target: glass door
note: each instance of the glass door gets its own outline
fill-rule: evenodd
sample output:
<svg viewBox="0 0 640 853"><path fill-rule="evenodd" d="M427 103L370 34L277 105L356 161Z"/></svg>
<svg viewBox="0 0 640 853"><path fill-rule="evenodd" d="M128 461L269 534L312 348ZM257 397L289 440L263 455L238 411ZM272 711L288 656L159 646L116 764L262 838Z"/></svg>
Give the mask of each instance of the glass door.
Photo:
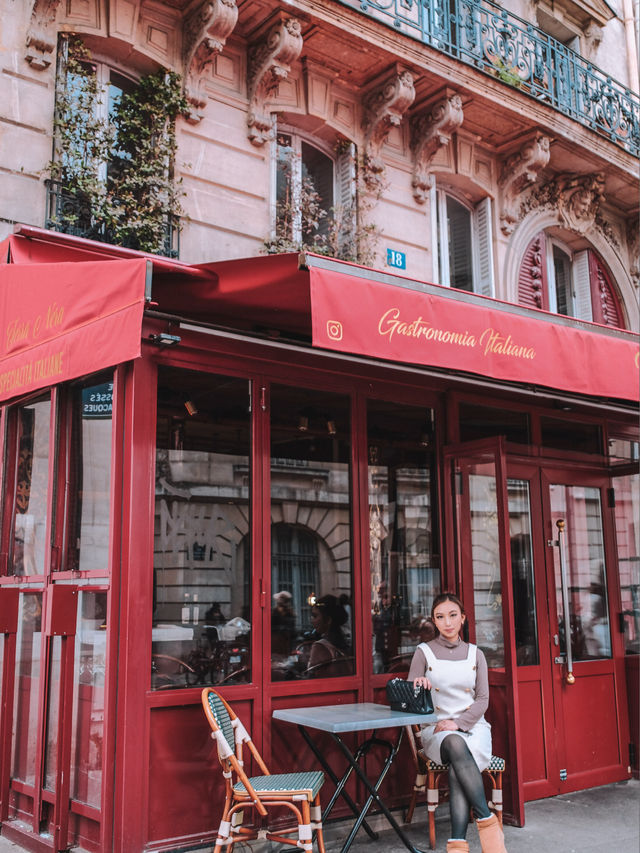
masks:
<svg viewBox="0 0 640 853"><path fill-rule="evenodd" d="M452 486L445 501L447 529L454 531L455 537L448 536L447 565L448 585L459 589L470 622L471 638L484 652L488 662L491 699L487 716L492 726L493 752L507 759L508 771L505 810L521 825L524 820L522 783L518 750L519 726L516 661L516 641L514 629L513 594L506 472L502 439L491 439L447 448L445 454L445 476Z"/></svg>

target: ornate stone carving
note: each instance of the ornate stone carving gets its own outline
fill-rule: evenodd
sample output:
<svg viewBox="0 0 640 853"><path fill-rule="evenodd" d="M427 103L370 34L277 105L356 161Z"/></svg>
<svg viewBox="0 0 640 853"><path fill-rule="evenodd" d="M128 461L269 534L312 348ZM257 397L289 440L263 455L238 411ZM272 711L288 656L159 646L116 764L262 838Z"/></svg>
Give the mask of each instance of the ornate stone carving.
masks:
<svg viewBox="0 0 640 853"><path fill-rule="evenodd" d="M523 214L534 208L547 207L557 212L558 223L576 232L584 234L601 220L599 212L604 193L604 176L600 173L589 175L569 174L561 175L544 185L536 187L523 203L522 208Z"/></svg>
<svg viewBox="0 0 640 853"><path fill-rule="evenodd" d="M412 182L414 199L420 204L424 204L433 184L433 177L430 173L431 164L438 150L449 143L452 135L463 122L462 98L456 93L437 102L428 114L415 117L412 123L412 147L414 159L414 165Z"/></svg>
<svg viewBox="0 0 640 853"><path fill-rule="evenodd" d="M601 173L590 175L564 175L556 179L558 186L558 208L561 221L568 227L577 232L584 233L594 225L604 193L604 177Z"/></svg>
<svg viewBox="0 0 640 853"><path fill-rule="evenodd" d="M249 140L256 146L260 146L273 137L273 122L265 104L277 88L280 81L287 77L292 63L299 57L303 43L300 21L291 17L280 20L269 29L266 36L250 47L249 56L248 83L249 109L247 120Z"/></svg>
<svg viewBox="0 0 640 853"><path fill-rule="evenodd" d="M505 235L510 235L513 231L519 216L521 196L522 192L535 182L541 169L547 165L550 155L550 139L537 132L534 137L523 144L519 151L513 154L504 160L499 181L503 196L503 203L500 216L501 222L501 229Z"/></svg>
<svg viewBox="0 0 640 853"><path fill-rule="evenodd" d="M592 19L584 30L584 40L583 55L588 60L594 60L603 37L603 27L594 21Z"/></svg>
<svg viewBox="0 0 640 853"><path fill-rule="evenodd" d="M634 286L636 290L640 289L640 232L638 228L638 224L637 217L633 217L627 224L626 233L628 254L629 258L629 272Z"/></svg>
<svg viewBox="0 0 640 853"><path fill-rule="evenodd" d="M60 0L34 0L30 23L27 35L27 43L26 59L34 69L43 70L50 66L55 47L57 34L55 26L55 22Z"/></svg>
<svg viewBox="0 0 640 853"><path fill-rule="evenodd" d="M203 74L216 55L223 50L226 40L233 30L237 21L238 11L235 0L206 0L197 5L185 18L183 28L183 62L186 97L193 108L187 117L192 123L197 123L202 117L197 111L204 107L207 99L203 86Z"/></svg>
<svg viewBox="0 0 640 853"><path fill-rule="evenodd" d="M381 149L392 127L399 126L404 114L415 98L414 79L410 71L397 65L391 76L387 76L369 92L364 101L364 151L363 162L365 183L372 189L381 188L384 163L381 154Z"/></svg>

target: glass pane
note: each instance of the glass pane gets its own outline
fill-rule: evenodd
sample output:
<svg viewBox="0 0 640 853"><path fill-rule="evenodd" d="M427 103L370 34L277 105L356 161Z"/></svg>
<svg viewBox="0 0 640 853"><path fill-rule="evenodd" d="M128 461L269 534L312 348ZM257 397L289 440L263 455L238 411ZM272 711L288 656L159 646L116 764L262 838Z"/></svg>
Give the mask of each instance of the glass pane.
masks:
<svg viewBox="0 0 640 853"><path fill-rule="evenodd" d="M24 593L20 595L19 617L16 644L15 687L12 744L12 777L31 785L35 785L35 767L39 701L38 689L40 676L42 593Z"/></svg>
<svg viewBox="0 0 640 853"><path fill-rule="evenodd" d="M70 428L69 451L69 465L65 485L67 492L67 517L65 558L60 568L68 570L90 570L107 572L109 563L109 538L111 487L112 402L113 384L110 378L102 382L93 381L71 388L69 418Z"/></svg>
<svg viewBox="0 0 640 853"><path fill-rule="evenodd" d="M528 445L530 441L530 421L529 414L525 412L510 411L504 408L497 408L461 403L459 409L460 441L464 442L494 436L505 436L506 441Z"/></svg>
<svg viewBox="0 0 640 853"><path fill-rule="evenodd" d="M295 211L294 171L295 153L292 147L292 137L287 134L279 133L277 139L276 184L276 228L278 236L285 240L292 240L295 234L300 228L299 218Z"/></svg>
<svg viewBox="0 0 640 853"><path fill-rule="evenodd" d="M271 505L272 537L272 676L275 680L345 675L354 672L351 614L352 578L350 483L350 402L347 396L275 385L271 391Z"/></svg>
<svg viewBox="0 0 640 853"><path fill-rule="evenodd" d="M603 538L600 493L598 488L558 485L550 485L553 532L557 535L556 521L563 518L566 523L564 541L564 550L569 600L572 652L574 661L611 657L611 645L607 598L607 585ZM562 646L564 647L564 624L559 548L554 548L554 556L556 587L556 600Z"/></svg>
<svg viewBox="0 0 640 853"><path fill-rule="evenodd" d="M573 315L572 305L571 284L571 262L569 256L557 247L553 246L553 265L555 280L555 298L556 304L555 311L560 314L567 315Z"/></svg>
<svg viewBox="0 0 640 853"><path fill-rule="evenodd" d="M542 446L549 448L594 454L602 453L603 448L601 427L597 425L580 423L573 420L569 421L541 416L540 421Z"/></svg>
<svg viewBox="0 0 640 853"><path fill-rule="evenodd" d="M640 478L637 473L613 478L615 493L615 514L616 534L623 614L625 627L624 640L626 654L640 654Z"/></svg>
<svg viewBox="0 0 640 853"><path fill-rule="evenodd" d="M448 195L446 199L447 215L447 223L450 281L450 286L456 288L468 291L473 291L471 221L471 214L464 206Z"/></svg>
<svg viewBox="0 0 640 853"><path fill-rule="evenodd" d="M47 500L49 473L49 447L51 402L46 399L16 409L17 423L18 449L14 511L14 533L9 561L9 575L44 575L46 546Z"/></svg>
<svg viewBox="0 0 640 853"><path fill-rule="evenodd" d="M371 611L373 642L373 669L375 673L407 671L417 644L432 637L424 633L431 625L427 623L433 599L440 589L440 561L438 543L436 486L437 480L433 448L433 414L430 409L404 406L378 401L367 402L369 522L369 555L371 579Z"/></svg>
<svg viewBox="0 0 640 853"><path fill-rule="evenodd" d="M517 665L531 665L539 663L532 543L529 483L523 480L508 480L508 503L513 591L516 650Z"/></svg>
<svg viewBox="0 0 640 853"><path fill-rule="evenodd" d="M195 685L250 681L251 586L250 545L250 439L249 384L247 380L165 368L159 372L154 555L154 602L152 640L152 685L155 690Z"/></svg>
<svg viewBox="0 0 640 853"><path fill-rule="evenodd" d="M102 764L104 731L104 694L105 682L107 593L103 591L96 592L80 591L79 616L75 644L70 792L71 798L100 808L103 770Z"/></svg>
<svg viewBox="0 0 640 853"><path fill-rule="evenodd" d="M325 213L325 217L317 217L312 213L313 207L308 211L311 215L307 218L318 221L318 226L312 229L311 234L316 235L327 235L329 230L329 223L326 215L330 212L334 204L334 176L333 161L321 151L303 141L301 147L302 168L301 173L303 195L303 203L306 197L313 206L317 205Z"/></svg>
<svg viewBox="0 0 640 853"><path fill-rule="evenodd" d="M504 667L504 651L502 621L502 601L498 519L495 466L493 462L470 464L469 474L470 527L473 571L476 642L485 654L489 667Z"/></svg>
<svg viewBox="0 0 640 853"><path fill-rule="evenodd" d="M59 720L60 676L62 641L60 636L51 637L49 665L47 708L44 787L51 791L55 791L55 782L57 769L58 725Z"/></svg>

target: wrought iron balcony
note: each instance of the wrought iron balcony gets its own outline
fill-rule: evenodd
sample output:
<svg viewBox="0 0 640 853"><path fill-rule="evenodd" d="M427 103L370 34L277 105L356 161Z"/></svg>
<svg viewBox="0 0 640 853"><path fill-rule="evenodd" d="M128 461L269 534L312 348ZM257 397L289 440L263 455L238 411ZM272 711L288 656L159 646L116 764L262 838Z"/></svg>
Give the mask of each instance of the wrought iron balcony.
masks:
<svg viewBox="0 0 640 853"><path fill-rule="evenodd" d="M357 10L514 87L603 135L636 156L640 154L640 97L573 51L524 20L487 0L338 0L344 4Z"/></svg>
<svg viewBox="0 0 640 853"><path fill-rule="evenodd" d="M69 192L60 181L46 180L48 197L45 228L106 243L117 244L110 230L104 223L96 222L93 218L89 201L81 196ZM167 217L162 248L156 253L167 257L179 258L179 221L177 217ZM133 249L140 249L133 236L130 240L117 241L118 245Z"/></svg>

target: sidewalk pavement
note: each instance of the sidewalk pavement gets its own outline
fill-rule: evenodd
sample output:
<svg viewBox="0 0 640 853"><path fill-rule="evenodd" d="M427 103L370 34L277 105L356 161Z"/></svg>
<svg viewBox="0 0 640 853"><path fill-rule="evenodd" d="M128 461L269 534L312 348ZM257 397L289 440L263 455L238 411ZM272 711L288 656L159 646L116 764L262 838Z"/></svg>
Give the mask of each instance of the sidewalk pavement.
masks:
<svg viewBox="0 0 640 853"><path fill-rule="evenodd" d="M632 780L527 803L525 809L525 826L521 828L505 826L505 842L508 853L637 853L640 849L640 780ZM378 841L372 842L362 829L350 850L357 853L407 853L404 845L382 817L374 815L369 822L375 828L380 830ZM413 822L407 829L410 839L419 849L429 853L426 806L422 804L417 807ZM325 832L327 853L338 853L350 827L349 823L342 821L328 824ZM449 827L447 808L444 804L436 812L436 853L445 853ZM238 853L247 853L249 847L257 853L267 847L274 853L283 846L262 844L237 845ZM21 853L22 848L0 836L0 853ZM477 830L471 825L468 834L470 853L480 853ZM201 849L201 853L212 850L208 847Z"/></svg>

